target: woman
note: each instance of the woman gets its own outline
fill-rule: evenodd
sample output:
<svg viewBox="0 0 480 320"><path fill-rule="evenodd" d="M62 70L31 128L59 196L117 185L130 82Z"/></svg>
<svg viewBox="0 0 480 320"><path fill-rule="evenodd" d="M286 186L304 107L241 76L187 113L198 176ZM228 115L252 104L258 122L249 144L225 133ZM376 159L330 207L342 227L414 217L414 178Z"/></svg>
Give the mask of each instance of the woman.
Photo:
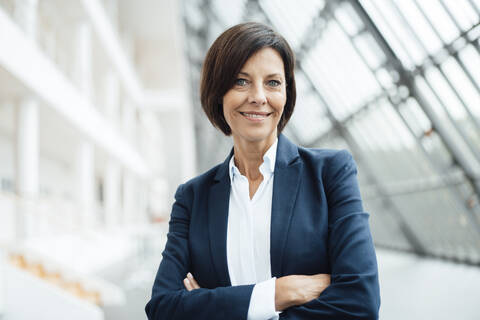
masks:
<svg viewBox="0 0 480 320"><path fill-rule="evenodd" d="M218 37L207 53L202 72L201 99L203 109L214 126L233 138L233 148L226 160L205 173L179 186L172 210L167 242L146 311L150 319L377 319L380 302L376 257L368 223L368 213L364 212L356 177L356 165L348 150L308 149L296 146L280 133L293 113L296 95L294 72L294 55L284 38L267 26L257 23L244 23L230 28Z"/></svg>

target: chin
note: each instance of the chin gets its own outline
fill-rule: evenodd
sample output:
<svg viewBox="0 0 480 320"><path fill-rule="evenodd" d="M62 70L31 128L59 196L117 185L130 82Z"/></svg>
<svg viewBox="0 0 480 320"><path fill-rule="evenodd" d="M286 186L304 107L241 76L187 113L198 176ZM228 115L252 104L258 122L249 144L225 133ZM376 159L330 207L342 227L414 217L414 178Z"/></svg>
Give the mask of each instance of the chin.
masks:
<svg viewBox="0 0 480 320"><path fill-rule="evenodd" d="M275 130L266 132L252 132L257 130L250 130L252 131L242 133L239 135L241 138L250 142L258 142L262 141L267 140L274 135L276 136L275 132L277 132Z"/></svg>

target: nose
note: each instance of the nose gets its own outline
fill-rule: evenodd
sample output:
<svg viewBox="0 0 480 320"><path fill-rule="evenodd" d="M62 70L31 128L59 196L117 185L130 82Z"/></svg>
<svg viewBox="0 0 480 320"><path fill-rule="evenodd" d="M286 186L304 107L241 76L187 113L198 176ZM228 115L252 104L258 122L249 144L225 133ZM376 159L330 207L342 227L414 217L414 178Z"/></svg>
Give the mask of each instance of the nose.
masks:
<svg viewBox="0 0 480 320"><path fill-rule="evenodd" d="M252 86L250 91L249 92L248 102L252 104L262 105L266 104L266 96L264 90L263 85L259 84L255 84L257 85Z"/></svg>

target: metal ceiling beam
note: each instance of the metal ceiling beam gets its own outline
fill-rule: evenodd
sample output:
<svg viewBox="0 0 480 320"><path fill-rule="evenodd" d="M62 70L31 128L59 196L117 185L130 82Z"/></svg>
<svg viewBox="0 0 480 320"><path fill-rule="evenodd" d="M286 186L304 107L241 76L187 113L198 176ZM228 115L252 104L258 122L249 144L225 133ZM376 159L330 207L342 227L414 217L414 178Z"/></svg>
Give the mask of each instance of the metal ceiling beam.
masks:
<svg viewBox="0 0 480 320"><path fill-rule="evenodd" d="M472 203L476 203L472 197L468 199L464 199L458 188L454 184L450 183L452 179L448 175L444 175L445 168L439 166L436 161L435 157L428 152L420 140L425 138L429 135L426 133L420 137L416 135L414 131L405 117L399 110L402 102L409 97L394 97L389 94L387 88L384 88L379 80L375 77L380 87L382 88L383 94L394 108L394 110L402 121L405 126L415 140L419 148L424 154L431 164L436 170L438 176L442 178L445 187L448 188L453 195L456 203L459 207L465 209L468 213L467 217L468 217L472 225L477 232L477 235L480 236L480 225L475 213L475 209ZM346 36L349 37L358 55L368 67L367 62L358 48L352 36L349 35L339 22L339 26ZM372 74L376 74L376 70L372 70L370 67ZM397 87L401 86L401 83L396 83ZM335 19L335 18L332 13L332 18ZM387 65L391 62L387 61ZM451 169L447 171L451 171Z"/></svg>
<svg viewBox="0 0 480 320"><path fill-rule="evenodd" d="M363 7L358 0L348 0L359 16L386 56L391 68L399 74L399 80L397 84L406 86L409 91L409 96L415 99L429 119L440 138L449 152L454 162L464 173L467 181L475 192L478 198L480 195L480 184L477 179L475 170L470 164L449 133L447 129L436 113L423 96L416 86L414 76L404 67L402 63L388 43ZM472 222L474 223L476 229L480 234L480 225L477 218L470 209Z"/></svg>

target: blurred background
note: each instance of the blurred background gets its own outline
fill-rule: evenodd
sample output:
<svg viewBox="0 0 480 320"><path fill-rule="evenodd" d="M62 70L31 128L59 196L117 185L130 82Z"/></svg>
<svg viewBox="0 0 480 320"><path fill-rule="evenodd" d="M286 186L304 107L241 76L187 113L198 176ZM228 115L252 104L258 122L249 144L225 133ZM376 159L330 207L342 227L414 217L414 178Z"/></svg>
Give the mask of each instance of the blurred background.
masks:
<svg viewBox="0 0 480 320"><path fill-rule="evenodd" d="M202 61L213 40L228 27L246 20L268 23L287 38L296 53L297 104L295 112L284 133L297 144L307 147L349 149L358 164L360 186L378 255L382 302L380 319L480 319L480 25L480 0L236 0L0 0L0 319L145 319L144 310L164 248L173 195L178 185L224 160L233 142L211 126L199 104L199 81Z"/></svg>

